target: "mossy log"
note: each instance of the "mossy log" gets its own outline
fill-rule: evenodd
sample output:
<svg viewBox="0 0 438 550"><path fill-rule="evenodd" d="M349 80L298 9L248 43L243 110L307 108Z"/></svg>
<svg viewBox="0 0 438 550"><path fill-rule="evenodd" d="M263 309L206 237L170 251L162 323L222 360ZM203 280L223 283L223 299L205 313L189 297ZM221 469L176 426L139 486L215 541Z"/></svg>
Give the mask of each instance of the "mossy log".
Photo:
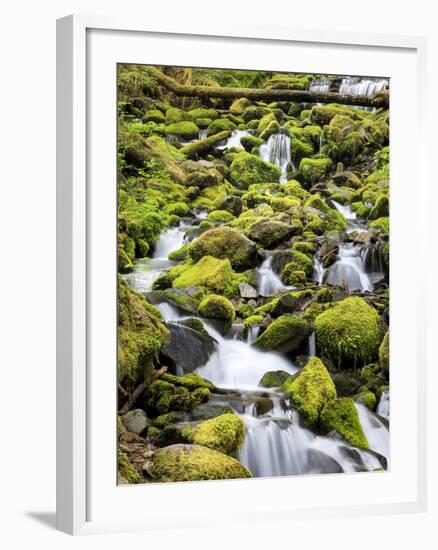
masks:
<svg viewBox="0 0 438 550"><path fill-rule="evenodd" d="M213 146L222 141L227 139L231 136L231 131L223 131L211 136L188 144L180 149L180 152L184 154L189 158L195 157L201 153L207 151Z"/></svg>
<svg viewBox="0 0 438 550"><path fill-rule="evenodd" d="M244 97L256 101L289 101L309 103L334 103L369 107L373 106L378 107L389 107L389 93L378 93L375 97L371 97L360 95L355 96L331 92L326 93L307 90L283 89L275 89L269 88L265 89L194 85L185 85L181 84L165 74L155 67L149 67L148 72L157 82L178 96L191 97L197 97L202 99L215 98L220 98L235 99Z"/></svg>

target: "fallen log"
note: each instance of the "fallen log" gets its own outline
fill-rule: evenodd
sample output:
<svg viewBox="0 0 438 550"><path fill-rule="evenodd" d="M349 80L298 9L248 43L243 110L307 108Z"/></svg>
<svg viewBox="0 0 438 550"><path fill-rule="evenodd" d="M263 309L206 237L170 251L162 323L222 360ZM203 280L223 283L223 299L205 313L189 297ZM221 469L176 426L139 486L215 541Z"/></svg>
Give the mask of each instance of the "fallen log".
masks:
<svg viewBox="0 0 438 550"><path fill-rule="evenodd" d="M245 97L251 100L262 101L289 101L309 103L333 103L369 107L389 107L389 95L388 91L380 92L373 97L360 95L355 96L331 92L320 92L307 90L279 89L238 88L215 86L193 85L181 84L155 67L148 67L149 74L161 85L178 96L193 97L197 97L202 99L217 98L236 99Z"/></svg>
<svg viewBox="0 0 438 550"><path fill-rule="evenodd" d="M193 158L200 153L204 152L211 148L215 144L226 139L231 135L231 131L223 131L212 136L196 141L185 146L180 149L180 152L184 154L189 158Z"/></svg>

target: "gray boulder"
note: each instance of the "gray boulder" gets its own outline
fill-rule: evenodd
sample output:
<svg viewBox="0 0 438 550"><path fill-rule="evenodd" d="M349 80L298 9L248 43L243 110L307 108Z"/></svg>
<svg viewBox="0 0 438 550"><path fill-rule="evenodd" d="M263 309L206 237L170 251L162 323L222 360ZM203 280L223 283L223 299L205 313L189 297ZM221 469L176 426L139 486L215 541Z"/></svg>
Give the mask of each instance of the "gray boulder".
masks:
<svg viewBox="0 0 438 550"><path fill-rule="evenodd" d="M130 411L124 415L123 420L123 424L128 432L131 432L138 435L142 435L146 432L149 425L149 421L147 416L145 412L141 409L136 409Z"/></svg>

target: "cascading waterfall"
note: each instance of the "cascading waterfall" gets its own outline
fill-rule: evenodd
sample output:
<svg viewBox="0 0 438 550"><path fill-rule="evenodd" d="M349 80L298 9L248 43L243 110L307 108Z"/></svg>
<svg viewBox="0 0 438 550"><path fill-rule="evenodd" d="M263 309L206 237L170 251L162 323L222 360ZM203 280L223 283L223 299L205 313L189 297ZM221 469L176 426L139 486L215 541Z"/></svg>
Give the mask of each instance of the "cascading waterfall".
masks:
<svg viewBox="0 0 438 550"><path fill-rule="evenodd" d="M323 93L328 93L330 90L332 81L328 79L316 79L311 82L309 86L309 91Z"/></svg>
<svg viewBox="0 0 438 550"><path fill-rule="evenodd" d="M260 158L277 166L281 169L280 183L285 183L287 180L287 171L290 166L295 170L291 158L291 144L289 135L287 131L283 130L278 133L271 135L266 143L260 146Z"/></svg>
<svg viewBox="0 0 438 550"><path fill-rule="evenodd" d="M372 412L365 406L357 403L356 406L361 424L369 445L370 449L380 454L385 457L389 457L389 432L388 427L377 415Z"/></svg>
<svg viewBox="0 0 438 550"><path fill-rule="evenodd" d="M278 275L273 271L272 266L273 257L270 254L263 262L257 270L257 279L258 283L257 285L259 294L266 297L271 296L277 293L277 292L286 290L291 287L285 286Z"/></svg>
<svg viewBox="0 0 438 550"><path fill-rule="evenodd" d="M320 285L322 285L323 281L324 273L324 267L322 262L316 257L314 257L313 264L313 272L312 279Z"/></svg>
<svg viewBox="0 0 438 550"><path fill-rule="evenodd" d="M221 150L233 148L231 147L237 147L242 148L241 139L243 137L252 135L250 134L252 133L246 130L234 130L224 145L217 146L217 149Z"/></svg>
<svg viewBox="0 0 438 550"><path fill-rule="evenodd" d="M236 390L259 390L258 383L266 372L280 370L293 374L299 370L293 364L282 355L272 352L263 352L243 341L224 337L210 325L206 324L206 328L210 335L215 338L218 343L218 351L212 355L206 365L197 369L197 373L219 387Z"/></svg>
<svg viewBox="0 0 438 550"><path fill-rule="evenodd" d="M207 138L207 130L205 129L201 129L199 132L199 140L201 140Z"/></svg>
<svg viewBox="0 0 438 550"><path fill-rule="evenodd" d="M372 285L366 271L365 273L363 256L361 247L357 246L352 243L346 243L339 246L338 258L336 262L324 271L323 279L325 283L336 286L345 286L349 291L358 290L363 291L372 291Z"/></svg>
<svg viewBox="0 0 438 550"><path fill-rule="evenodd" d="M389 391L384 391L386 392L383 392L380 399L376 410L377 414L383 418L388 419L389 419L390 407L390 402Z"/></svg>
<svg viewBox="0 0 438 550"><path fill-rule="evenodd" d="M168 260L168 255L172 252L179 249L184 243L185 233L188 224L181 222L178 227L170 228L161 233L160 237L155 246L154 252L151 259L137 261L134 270L125 276L125 279L131 287L141 293L146 293L151 292L153 283L170 267L175 263Z"/></svg>
<svg viewBox="0 0 438 550"><path fill-rule="evenodd" d="M371 97L380 91L388 87L389 83L387 79L370 79L355 77L346 77L348 78L343 78L339 89L339 93L347 95L362 95Z"/></svg>

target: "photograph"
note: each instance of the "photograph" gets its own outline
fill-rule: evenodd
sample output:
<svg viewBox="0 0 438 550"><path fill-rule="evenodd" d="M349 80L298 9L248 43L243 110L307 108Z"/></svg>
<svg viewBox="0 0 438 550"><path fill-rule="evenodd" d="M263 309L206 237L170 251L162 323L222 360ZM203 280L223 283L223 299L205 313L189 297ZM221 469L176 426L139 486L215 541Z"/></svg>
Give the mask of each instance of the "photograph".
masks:
<svg viewBox="0 0 438 550"><path fill-rule="evenodd" d="M390 367L389 363L390 287L390 78L382 75L295 73L292 60L289 72L118 63L117 70L117 212L117 390L113 428L117 434L117 453L118 485L329 474L368 473L374 475L390 470Z"/></svg>

